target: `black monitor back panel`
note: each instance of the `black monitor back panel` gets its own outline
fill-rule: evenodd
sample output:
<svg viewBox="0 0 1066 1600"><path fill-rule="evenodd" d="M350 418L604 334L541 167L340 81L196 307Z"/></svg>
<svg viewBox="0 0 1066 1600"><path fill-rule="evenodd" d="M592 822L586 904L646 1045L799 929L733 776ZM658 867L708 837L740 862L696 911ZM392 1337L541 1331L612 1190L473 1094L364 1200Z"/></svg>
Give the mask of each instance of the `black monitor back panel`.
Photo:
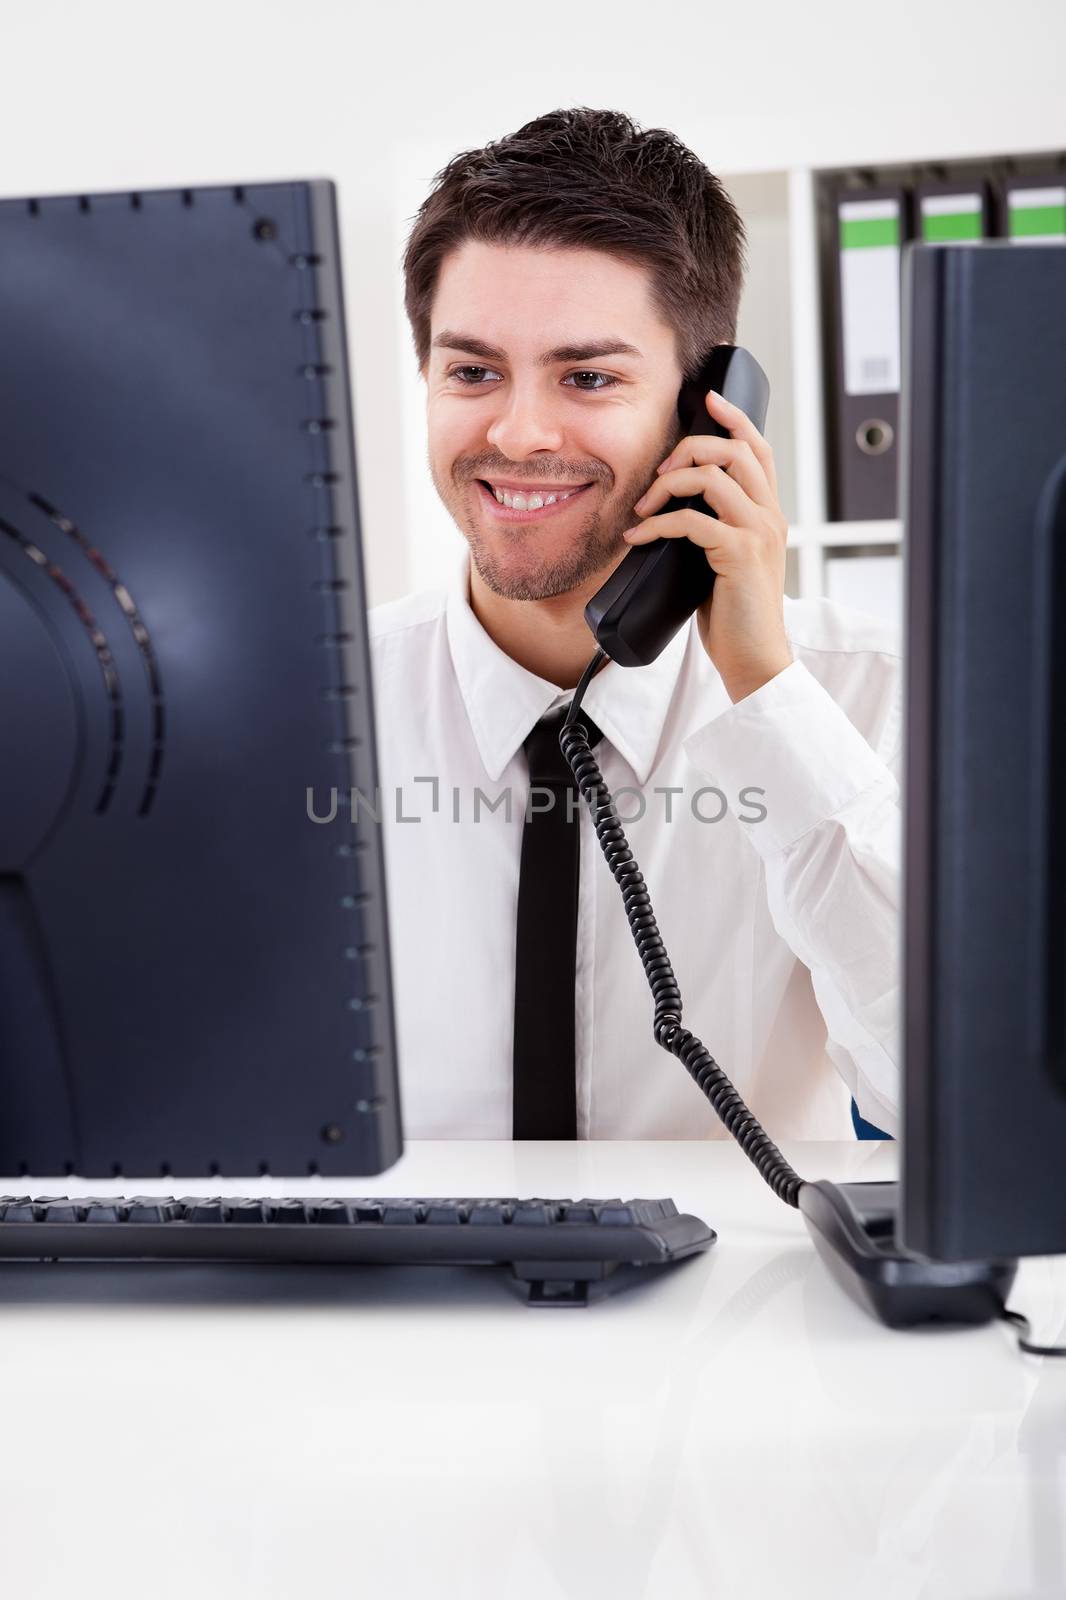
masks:
<svg viewBox="0 0 1066 1600"><path fill-rule="evenodd" d="M378 788L334 186L322 180L0 202L0 1173L373 1173L393 1163L401 1148L380 830L371 815L345 812L352 785L371 799ZM336 789L339 815L329 826L308 820L307 790L323 816Z"/></svg>
<svg viewBox="0 0 1066 1600"><path fill-rule="evenodd" d="M905 273L906 389L903 484L907 539L908 671L904 957L906 1042L902 1238L907 1248L945 1260L1051 1254L1066 1250L1066 1073L1063 1062L1066 974L1066 464L1066 245L1022 246L999 240L970 245L914 245Z"/></svg>

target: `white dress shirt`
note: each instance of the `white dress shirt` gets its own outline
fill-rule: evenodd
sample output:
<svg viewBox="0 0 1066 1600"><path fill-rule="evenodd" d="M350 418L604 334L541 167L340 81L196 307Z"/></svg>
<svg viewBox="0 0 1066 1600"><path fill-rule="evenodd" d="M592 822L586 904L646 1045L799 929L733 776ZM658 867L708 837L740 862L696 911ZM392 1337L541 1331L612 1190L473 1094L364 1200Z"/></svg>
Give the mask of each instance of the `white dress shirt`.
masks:
<svg viewBox="0 0 1066 1600"><path fill-rule="evenodd" d="M680 987L684 1024L700 1038L773 1138L853 1138L850 1103L885 1132L897 1133L900 1089L899 962L901 663L896 633L888 623L834 603L785 599L785 622L795 661L766 685L733 706L691 620L648 668L625 668L611 661L591 680L583 705L605 736L594 752L641 871ZM370 611L371 656L404 1131L408 1138L511 1137L514 964L520 856L529 781L523 741L541 716L573 695L523 668L494 643L469 607L469 548L462 542L448 589L413 594ZM725 1130L680 1062L654 1043L653 1001L617 888L581 799L576 1018L577 1136L612 1139L724 1138Z"/></svg>

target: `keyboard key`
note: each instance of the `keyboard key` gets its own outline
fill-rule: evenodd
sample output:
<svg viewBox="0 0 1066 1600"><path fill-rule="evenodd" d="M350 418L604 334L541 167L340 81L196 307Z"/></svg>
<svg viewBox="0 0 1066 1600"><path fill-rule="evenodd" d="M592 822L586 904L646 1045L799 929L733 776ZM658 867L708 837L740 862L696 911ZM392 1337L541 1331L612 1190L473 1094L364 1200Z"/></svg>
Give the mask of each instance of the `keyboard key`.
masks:
<svg viewBox="0 0 1066 1600"><path fill-rule="evenodd" d="M309 1207L311 1222L338 1225L349 1225L352 1219L350 1210L345 1201L334 1198L313 1202Z"/></svg>
<svg viewBox="0 0 1066 1600"><path fill-rule="evenodd" d="M225 1220L226 1208L220 1197L194 1197L183 1197L178 1203L182 1208L184 1221L192 1223L221 1223Z"/></svg>
<svg viewBox="0 0 1066 1600"><path fill-rule="evenodd" d="M181 1220L183 1207L172 1197L138 1196L131 1198L128 1204L128 1221L132 1223L154 1223Z"/></svg>

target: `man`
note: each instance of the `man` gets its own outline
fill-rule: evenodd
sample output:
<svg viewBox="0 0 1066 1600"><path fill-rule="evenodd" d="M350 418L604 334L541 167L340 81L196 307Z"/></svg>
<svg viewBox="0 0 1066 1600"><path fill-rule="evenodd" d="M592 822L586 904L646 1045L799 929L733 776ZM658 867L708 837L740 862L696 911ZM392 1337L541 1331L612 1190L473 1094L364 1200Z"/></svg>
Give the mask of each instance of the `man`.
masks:
<svg viewBox="0 0 1066 1600"><path fill-rule="evenodd" d="M568 937L564 915L521 930L523 842L536 818L526 746L543 716L564 705L596 648L583 608L634 543L657 537L694 539L718 575L711 598L649 667L605 666L591 681L582 706L602 738L594 751L644 877L684 1000L684 1024L701 1038L772 1137L852 1137L852 1107L889 1134L897 1130L900 660L888 626L828 603L784 599L786 533L771 448L746 416L711 393L707 408L731 436L677 438L677 391L717 344L733 342L743 271L744 228L723 188L691 152L664 130L641 131L615 111L557 110L447 165L415 220L404 258L407 309L426 395L432 480L464 539L449 592L418 594L374 609L370 620L382 791L388 797L385 850L406 1134L412 1137L524 1137L517 1108L562 1070L575 1106L571 1137L719 1138L724 1131L697 1086L652 1037L652 1000L616 885L580 801L576 950L563 953L573 981L572 1060L525 1060L540 1014L571 1003L564 984L538 1001L526 978L530 955ZM692 510L661 515L669 497L701 495L717 518Z"/></svg>

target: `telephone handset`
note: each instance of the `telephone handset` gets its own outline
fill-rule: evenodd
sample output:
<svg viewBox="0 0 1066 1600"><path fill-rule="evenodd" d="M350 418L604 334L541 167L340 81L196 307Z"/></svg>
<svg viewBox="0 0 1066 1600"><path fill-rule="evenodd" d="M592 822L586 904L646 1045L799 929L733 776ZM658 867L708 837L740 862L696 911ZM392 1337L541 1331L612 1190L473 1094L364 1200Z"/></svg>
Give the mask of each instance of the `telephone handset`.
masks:
<svg viewBox="0 0 1066 1600"><path fill-rule="evenodd" d="M710 595L716 576L703 550L687 538L662 538L632 548L585 608L585 617L601 649L622 666L644 666L654 661L681 626ZM762 433L769 399L769 382L755 358L741 346L721 345L714 349L696 378L682 386L678 399L679 438L699 433L727 437L729 432L710 417L704 397L711 388L740 408ZM713 517L715 513L699 494L683 499L672 498L656 515L691 507Z"/></svg>

